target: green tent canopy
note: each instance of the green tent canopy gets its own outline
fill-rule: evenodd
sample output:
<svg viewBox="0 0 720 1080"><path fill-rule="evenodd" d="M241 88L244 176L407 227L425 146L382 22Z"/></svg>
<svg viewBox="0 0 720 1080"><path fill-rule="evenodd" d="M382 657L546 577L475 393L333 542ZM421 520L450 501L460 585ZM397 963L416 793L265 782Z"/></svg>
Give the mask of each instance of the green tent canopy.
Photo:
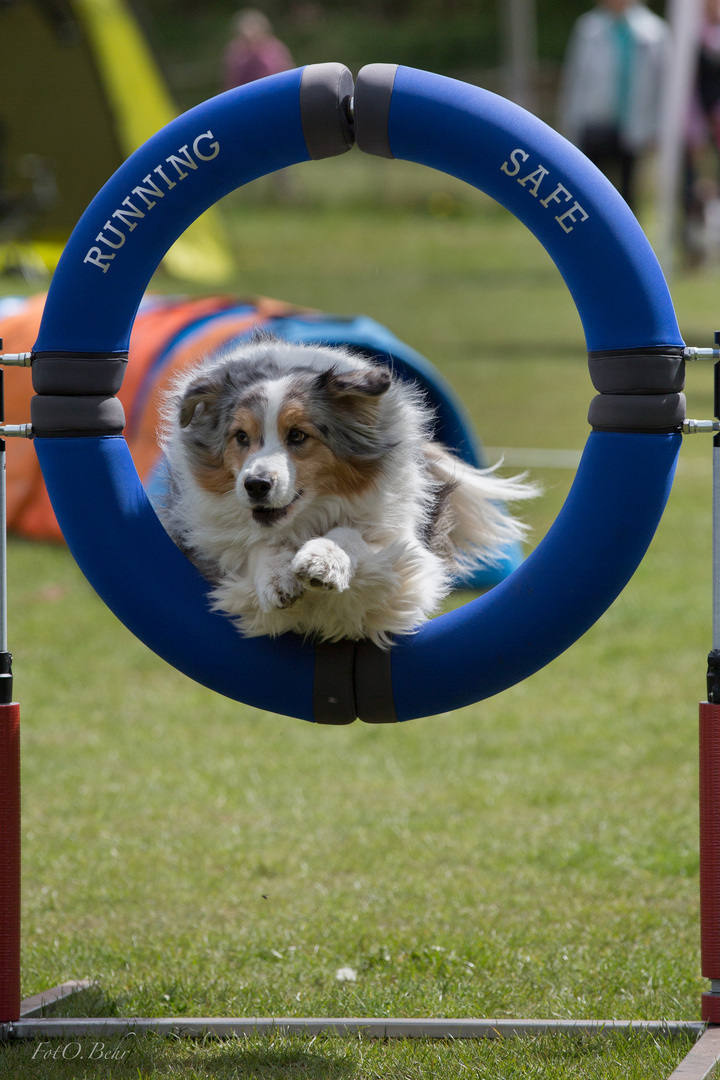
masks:
<svg viewBox="0 0 720 1080"><path fill-rule="evenodd" d="M132 13L122 0L0 0L0 29L2 80L0 99L0 245L28 246L52 268L77 220L101 186L136 148L177 114L156 63ZM209 283L223 283L234 267L213 210L192 225L165 257L164 268L177 277Z"/></svg>

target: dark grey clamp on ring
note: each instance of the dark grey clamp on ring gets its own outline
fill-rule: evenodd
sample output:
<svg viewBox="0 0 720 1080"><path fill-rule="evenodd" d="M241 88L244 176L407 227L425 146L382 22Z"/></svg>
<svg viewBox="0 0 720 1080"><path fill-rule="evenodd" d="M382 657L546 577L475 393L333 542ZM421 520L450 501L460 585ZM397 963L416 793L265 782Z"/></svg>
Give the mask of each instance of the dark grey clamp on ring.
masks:
<svg viewBox="0 0 720 1080"><path fill-rule="evenodd" d="M112 395L78 395L44 394L34 396L31 400L31 416L32 428L35 435L53 438L112 435L121 435L125 425L124 409L118 398Z"/></svg>
<svg viewBox="0 0 720 1080"><path fill-rule="evenodd" d="M120 434L125 426L124 408L115 395L120 388L127 364L127 354L78 354L59 352L47 353L39 352L33 355L32 374L35 395L31 400L31 418L34 434L45 437L88 436Z"/></svg>
<svg viewBox="0 0 720 1080"><path fill-rule="evenodd" d="M394 158L390 145L388 129L391 99L398 65L384 64L370 64L362 68L357 77L355 84L354 113L355 139L359 149L368 154L388 158Z"/></svg>
<svg viewBox="0 0 720 1080"><path fill-rule="evenodd" d="M650 346L627 350L589 353L588 359L591 378L598 395L591 402L587 419L594 430L610 432L669 433L681 429L685 417L686 403L683 391L685 376L684 346Z"/></svg>
<svg viewBox="0 0 720 1080"><path fill-rule="evenodd" d="M352 75L348 68L339 63L323 63L307 66L303 71L300 89L300 106L303 135L311 158L317 160L342 154L351 149L355 142L351 112L354 88Z"/></svg>

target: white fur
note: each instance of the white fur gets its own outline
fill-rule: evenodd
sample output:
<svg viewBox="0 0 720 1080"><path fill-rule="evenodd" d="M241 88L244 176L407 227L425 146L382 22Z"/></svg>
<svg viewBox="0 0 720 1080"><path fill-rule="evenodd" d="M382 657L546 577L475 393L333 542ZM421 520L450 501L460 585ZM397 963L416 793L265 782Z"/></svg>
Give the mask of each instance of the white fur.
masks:
<svg viewBox="0 0 720 1080"><path fill-rule="evenodd" d="M236 363L270 352L286 374L261 386L267 398L263 421L263 446L247 456L231 490L219 495L204 489L194 477L178 423L178 405L192 380L234 361L233 354L214 357L182 377L166 403L162 441L172 481L169 500L156 508L167 530L213 582L213 607L233 616L243 635L279 635L289 630L328 641L366 638L388 647L393 635L411 632L437 610L456 572L474 563L479 553L489 562L510 542L525 535L525 527L507 512L505 501L535 496L536 489L519 478L502 480L491 470L475 470L436 444L427 445L432 417L417 391L394 382L378 407L393 408L393 448L382 457L382 470L377 482L352 498L339 494L297 497L295 463L278 434L277 418L282 398L298 365L322 372L330 366L342 372L372 369L371 363L341 350L273 342L240 347ZM449 533L455 555L448 559L422 542L437 488L447 479L458 484L451 499L454 521ZM272 475L273 487L268 506L289 508L284 518L268 528L252 518L252 503L244 486L247 477Z"/></svg>
<svg viewBox="0 0 720 1080"><path fill-rule="evenodd" d="M279 409L291 378L287 377L273 382L264 384L268 393L268 405L263 424L264 445L260 450L248 457L236 481L236 490L238 498L247 508L251 508L251 503L244 485L246 479L261 475L270 475L274 482L271 496L268 505L275 507L283 507L292 500L295 490L295 469L285 447L279 439L277 425Z"/></svg>

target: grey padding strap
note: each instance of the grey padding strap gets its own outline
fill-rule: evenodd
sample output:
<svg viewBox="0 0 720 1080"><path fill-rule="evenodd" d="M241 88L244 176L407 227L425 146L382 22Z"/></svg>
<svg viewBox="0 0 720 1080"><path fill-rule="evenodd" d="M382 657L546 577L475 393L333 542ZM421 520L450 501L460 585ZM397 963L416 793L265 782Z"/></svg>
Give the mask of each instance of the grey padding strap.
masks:
<svg viewBox="0 0 720 1080"><path fill-rule="evenodd" d="M684 346L659 346L617 351L593 352L588 353L589 370L594 387L600 394L661 394L678 393L684 389L685 377Z"/></svg>
<svg viewBox="0 0 720 1080"><path fill-rule="evenodd" d="M357 716L366 723L397 723L397 718L393 696L391 674L392 648L383 650L368 640L363 640L356 643L355 654L355 693Z"/></svg>
<svg viewBox="0 0 720 1080"><path fill-rule="evenodd" d="M322 63L305 67L301 78L300 95L301 122L306 145L312 159L316 160L339 155L349 150L354 144L353 128L350 118L350 106L353 95L353 80L350 71L341 63Z"/></svg>
<svg viewBox="0 0 720 1080"><path fill-rule="evenodd" d="M686 399L684 394L677 393L667 394L600 394L591 401L587 419L595 431L618 432L660 433L674 431L680 429L685 418Z"/></svg>
<svg viewBox="0 0 720 1080"><path fill-rule="evenodd" d="M107 396L117 393L121 387L128 361L127 353L108 354L76 354L57 352L38 352L33 355L32 374L33 388L37 394L80 395L98 395Z"/></svg>
<svg viewBox="0 0 720 1080"><path fill-rule="evenodd" d="M355 139L358 146L363 152L386 158L394 158L390 145L388 127L392 93L397 69L397 65L383 64L370 64L360 70L355 83L354 109Z"/></svg>
<svg viewBox="0 0 720 1080"><path fill-rule="evenodd" d="M121 434L125 425L124 407L116 397L100 395L35 395L31 400L31 420L34 433L42 437L64 437L110 435Z"/></svg>
<svg viewBox="0 0 720 1080"><path fill-rule="evenodd" d="M316 723L332 725L345 725L355 722L356 716L354 685L354 663L355 641L348 641L318 643L315 647L315 658L313 692L313 711Z"/></svg>

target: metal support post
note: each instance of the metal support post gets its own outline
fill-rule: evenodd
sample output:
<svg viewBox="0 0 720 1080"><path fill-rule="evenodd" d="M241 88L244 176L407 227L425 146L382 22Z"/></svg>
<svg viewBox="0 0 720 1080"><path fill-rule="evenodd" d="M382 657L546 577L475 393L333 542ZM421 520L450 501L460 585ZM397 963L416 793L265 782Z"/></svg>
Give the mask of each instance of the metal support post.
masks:
<svg viewBox="0 0 720 1080"><path fill-rule="evenodd" d="M700 703L699 755L700 781L700 906L702 975L710 980L710 991L702 994L702 1018L713 1023L720 1023L720 433L715 433L713 439L712 554L712 648L708 657L707 684L707 701ZM714 416L720 418L720 359L714 365ZM716 333L716 346L720 336Z"/></svg>

